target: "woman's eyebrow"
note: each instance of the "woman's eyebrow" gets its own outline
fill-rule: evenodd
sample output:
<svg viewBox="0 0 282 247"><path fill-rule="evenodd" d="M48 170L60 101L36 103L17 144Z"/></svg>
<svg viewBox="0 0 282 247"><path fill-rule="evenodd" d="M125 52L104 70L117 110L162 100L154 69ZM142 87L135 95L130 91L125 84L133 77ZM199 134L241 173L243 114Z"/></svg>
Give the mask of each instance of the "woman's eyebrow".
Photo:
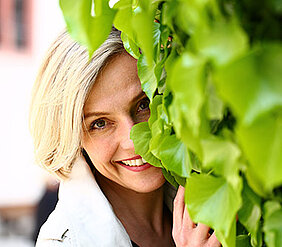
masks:
<svg viewBox="0 0 282 247"><path fill-rule="evenodd" d="M143 97L145 95L146 95L144 91L141 91L139 94L131 99L131 102L135 102L139 99Z"/></svg>
<svg viewBox="0 0 282 247"><path fill-rule="evenodd" d="M104 115L102 116L109 115L110 115L110 113L104 112L90 112L84 115L84 119L86 119L90 117L96 116L100 116Z"/></svg>

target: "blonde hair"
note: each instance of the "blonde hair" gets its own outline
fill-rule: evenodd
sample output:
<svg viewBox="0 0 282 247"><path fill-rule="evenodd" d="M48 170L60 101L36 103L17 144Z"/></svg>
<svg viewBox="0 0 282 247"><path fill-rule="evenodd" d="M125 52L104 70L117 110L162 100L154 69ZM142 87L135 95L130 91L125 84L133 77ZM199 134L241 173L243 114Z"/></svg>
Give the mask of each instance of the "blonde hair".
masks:
<svg viewBox="0 0 282 247"><path fill-rule="evenodd" d="M82 155L81 148L83 113L84 104L99 72L104 68L106 64L114 55L124 52L123 44L120 38L120 32L113 28L108 38L95 52L91 60L89 60L88 53L86 49L71 39L67 32L63 32L56 40L49 49L40 69L33 89L30 113L30 130L34 141L35 155L35 161L62 180L68 178L74 161L77 157Z"/></svg>

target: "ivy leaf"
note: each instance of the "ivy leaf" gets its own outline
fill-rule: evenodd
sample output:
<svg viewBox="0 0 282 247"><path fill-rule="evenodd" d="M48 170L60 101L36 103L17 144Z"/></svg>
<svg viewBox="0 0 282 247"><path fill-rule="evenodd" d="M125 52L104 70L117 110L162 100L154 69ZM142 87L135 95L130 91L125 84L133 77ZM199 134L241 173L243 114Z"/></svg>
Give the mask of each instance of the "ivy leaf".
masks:
<svg viewBox="0 0 282 247"><path fill-rule="evenodd" d="M226 236L220 231L216 231L215 234L217 238L222 245L224 247L235 247L237 243L236 240L236 220L234 219L231 225L231 228L229 233L228 236ZM243 246L239 246L237 247L241 247Z"/></svg>
<svg viewBox="0 0 282 247"><path fill-rule="evenodd" d="M168 80L167 82L174 93L174 97L178 98L176 107L182 108L186 115L184 115L186 122L190 127L193 134L197 136L198 135L201 122L201 118L200 115L202 106L204 102L204 88L203 90L205 61L193 55L186 52L176 61L170 76L168 73Z"/></svg>
<svg viewBox="0 0 282 247"><path fill-rule="evenodd" d="M149 1L142 1L138 2L143 6L135 9L135 13L132 18L132 24L134 29L137 30L136 34L138 42L138 44L141 48L145 55L147 59L147 63L150 68L152 68L154 59L153 52L153 30L154 14L154 10L151 9L150 3L146 4L144 3Z"/></svg>
<svg viewBox="0 0 282 247"><path fill-rule="evenodd" d="M174 30L173 23L174 16L177 14L177 7L179 4L179 2L177 1L167 1L163 3L163 7L162 11L163 15L162 16L162 20L161 20L163 25L167 25L170 29L170 30Z"/></svg>
<svg viewBox="0 0 282 247"><path fill-rule="evenodd" d="M73 38L81 44L87 47L89 52L89 56L91 57L95 50L105 41L109 34L111 30L114 17L116 13L116 10L109 8L108 1L102 0L94 0L94 4L95 16L91 15L92 4L92 0L60 0L60 6L62 10L67 27L70 34Z"/></svg>
<svg viewBox="0 0 282 247"><path fill-rule="evenodd" d="M187 177L190 175L191 169L191 163L189 155L187 148L184 143L179 140L175 135L165 136L164 138L160 145L159 152L159 156L161 160L164 167L175 173L179 176L183 177Z"/></svg>
<svg viewBox="0 0 282 247"><path fill-rule="evenodd" d="M259 232L261 213L261 198L253 192L244 179L242 195L243 203L241 208L238 213L239 220L251 234L251 240L252 246L261 246L261 233Z"/></svg>
<svg viewBox="0 0 282 247"><path fill-rule="evenodd" d="M158 106L162 104L162 96L160 95L156 95L152 100L150 104L150 117L148 121L149 127L152 128L153 123L158 120L159 115L158 114L158 109L157 111Z"/></svg>
<svg viewBox="0 0 282 247"><path fill-rule="evenodd" d="M157 80L155 76L154 69L155 68L152 68L148 65L146 57L145 58L144 54L141 54L139 58L137 63L138 71L138 75L141 82L141 85L143 90L151 101L152 101L153 96L157 88Z"/></svg>
<svg viewBox="0 0 282 247"><path fill-rule="evenodd" d="M140 155L150 164L157 167L162 167L160 160L158 159L150 152L149 147L150 140L152 136L151 137L151 132L149 127L148 122L143 122L133 126L131 130L130 137L133 141L136 154L137 153Z"/></svg>
<svg viewBox="0 0 282 247"><path fill-rule="evenodd" d="M276 113L270 113L258 119L251 126L247 127L239 125L237 129L237 134L243 150L249 162L247 173L248 173L247 179L254 177L259 186L251 187L259 194L270 194L273 188L282 184L282 144L282 114ZM250 181L250 185L252 185L254 181ZM262 192L258 190L262 188Z"/></svg>
<svg viewBox="0 0 282 247"><path fill-rule="evenodd" d="M234 112L239 118L242 125L249 125L261 116L271 110L282 108L282 85L281 81L282 61L282 46L275 44L268 44L254 49L243 57L238 59L232 63L219 69L216 74L215 77L216 86L220 95L231 107Z"/></svg>
<svg viewBox="0 0 282 247"><path fill-rule="evenodd" d="M205 27L206 20L205 16L207 15L203 9L203 8L207 1L189 1L191 2L185 1L180 1L182 2L178 3L177 10L176 21L178 25L186 34L190 35L194 34L195 30L199 27Z"/></svg>
<svg viewBox="0 0 282 247"><path fill-rule="evenodd" d="M192 174L190 178L187 178L185 200L189 213L189 214L194 222L201 222L213 228L221 237L221 239L233 239L233 244L227 246L229 247L235 245L235 237L236 233L231 233L235 236L229 236L232 226L234 223L236 214L240 207L242 202L241 197L241 190L243 184L239 183L236 189L228 183L224 178L211 176L206 174Z"/></svg>
<svg viewBox="0 0 282 247"><path fill-rule="evenodd" d="M223 101L219 98L218 94L212 81L211 74L210 72L208 75L207 86L206 84L205 94L207 99L206 102L206 113L207 117L211 120L221 120L223 119L224 109L224 105Z"/></svg>
<svg viewBox="0 0 282 247"><path fill-rule="evenodd" d="M265 240L267 244L268 247L273 247L282 246L282 209L281 205L277 202L273 201L269 201L264 204L265 213L265 219L264 223L263 230L265 234Z"/></svg>
<svg viewBox="0 0 282 247"><path fill-rule="evenodd" d="M169 108L171 118L177 137L183 141L187 146L190 149L200 157L202 156L201 152L200 137L204 136L209 130L207 123L202 114L202 108L205 101L204 92L205 68L205 60L187 52L185 52L181 57L177 59L172 68L168 71L167 83L172 90L173 94L173 101Z"/></svg>
<svg viewBox="0 0 282 247"><path fill-rule="evenodd" d="M239 168L238 163L238 159L241 153L239 149L235 144L228 140L221 139L216 137L211 138L202 140L201 145L202 143L203 157L202 164L203 168L212 170L216 175L220 175L226 178L227 181L231 183L235 187L237 186L238 178L238 170Z"/></svg>
<svg viewBox="0 0 282 247"><path fill-rule="evenodd" d="M248 37L240 26L234 21L227 22L223 21L213 23L210 28L198 28L192 38L191 41L193 45L192 45L201 55L211 59L218 65L222 65L228 63L245 52L248 47Z"/></svg>
<svg viewBox="0 0 282 247"><path fill-rule="evenodd" d="M132 0L120 0L114 5L114 9L118 10L114 19L114 25L117 29L121 31L121 38L123 42L124 47L129 54L135 58L138 59L140 55L139 48L137 44L137 40L135 32L133 28L132 27L132 21L133 11Z"/></svg>
<svg viewBox="0 0 282 247"><path fill-rule="evenodd" d="M134 41L129 38L126 34L122 32L121 34L121 38L123 42L123 45L126 50L130 55L136 59L138 59L140 55L139 48Z"/></svg>
<svg viewBox="0 0 282 247"><path fill-rule="evenodd" d="M152 135L152 139L150 140L150 144L149 144L151 152L158 158L161 159L160 157L161 145L160 145L166 136L169 136L171 131L170 129L165 129L164 126L165 123L164 122L160 117L158 120L153 123L151 130Z"/></svg>
<svg viewBox="0 0 282 247"><path fill-rule="evenodd" d="M163 167L162 171L165 178L168 182L176 188L180 185L185 186L185 182L186 182L185 178L183 178L174 173L169 171L164 168Z"/></svg>
<svg viewBox="0 0 282 247"><path fill-rule="evenodd" d="M113 23L116 28L122 32L125 33L128 38L134 41L136 39L135 35L134 30L132 27L132 21L133 11L132 0L120 0L115 4L113 8L118 10L114 19L114 21Z"/></svg>
<svg viewBox="0 0 282 247"><path fill-rule="evenodd" d="M175 180L178 184L183 186L184 188L186 183L186 178L184 177L182 177L178 175L172 171L170 172L171 174L175 179Z"/></svg>
<svg viewBox="0 0 282 247"><path fill-rule="evenodd" d="M236 247L248 247L252 246L250 244L250 237L247 235L238 235L236 238Z"/></svg>
<svg viewBox="0 0 282 247"><path fill-rule="evenodd" d="M178 182L177 184L176 179L172 176L170 172L164 168L163 167L162 171L165 178L168 182L176 188L178 187Z"/></svg>
<svg viewBox="0 0 282 247"><path fill-rule="evenodd" d="M167 125L168 119L168 117L165 112L164 108L164 104L162 104L163 96L159 95L155 96L151 105L150 106L151 115L149 120L148 122L150 129L151 127L152 138L149 145L151 151L156 157L160 159L160 144L166 136L170 135L171 131L171 126Z"/></svg>
<svg viewBox="0 0 282 247"><path fill-rule="evenodd" d="M174 129L178 138L182 140L187 146L190 149L196 154L199 156L197 157L202 157L202 150L200 142L200 138L194 134L194 133L191 129L186 123L185 115L187 111L186 110L186 105L182 103L183 101L177 97L174 96L172 103L169 107L169 111L171 119L174 125ZM202 133L204 132L199 132Z"/></svg>

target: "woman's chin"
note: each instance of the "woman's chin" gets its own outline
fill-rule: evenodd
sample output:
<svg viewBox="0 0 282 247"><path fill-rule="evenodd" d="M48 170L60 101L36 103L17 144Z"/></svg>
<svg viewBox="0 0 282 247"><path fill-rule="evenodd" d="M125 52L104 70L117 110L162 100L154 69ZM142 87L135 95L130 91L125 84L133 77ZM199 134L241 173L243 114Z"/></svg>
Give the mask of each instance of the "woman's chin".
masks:
<svg viewBox="0 0 282 247"><path fill-rule="evenodd" d="M139 193L148 193L153 192L157 190L163 186L166 180L165 179L162 174L159 174L151 177L149 176L143 178L139 180L135 180L135 181L131 183L127 183L124 187L125 187Z"/></svg>

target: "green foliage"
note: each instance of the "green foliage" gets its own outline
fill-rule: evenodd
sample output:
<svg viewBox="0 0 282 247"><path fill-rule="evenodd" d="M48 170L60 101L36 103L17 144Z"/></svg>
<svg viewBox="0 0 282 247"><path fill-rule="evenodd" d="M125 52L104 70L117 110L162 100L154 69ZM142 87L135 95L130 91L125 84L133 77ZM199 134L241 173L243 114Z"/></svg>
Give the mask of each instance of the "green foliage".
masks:
<svg viewBox="0 0 282 247"><path fill-rule="evenodd" d="M213 227L219 240L229 242L228 246L235 246L235 235L231 235L236 213L241 205L241 190L242 186L239 181L238 186L234 187L223 178L219 177L215 177L207 174L194 174L187 180L186 187L186 199L189 203L187 205L190 216L197 222L201 222Z"/></svg>
<svg viewBox="0 0 282 247"><path fill-rule="evenodd" d="M138 60L138 72L143 89L150 99L151 116L148 122L135 125L131 132L136 152L153 165L161 167L165 178L175 186L181 184L186 186L185 200L191 217L196 222L205 223L215 230L217 236L224 247L243 246L261 246L278 247L282 246L282 191L282 61L281 28L282 4L280 0L153 0L120 0L110 9L107 0L93 0L95 15L91 14L92 0L59 0L70 33L79 42L88 47L90 56L109 34L112 24L122 32L121 36L126 50Z"/></svg>
<svg viewBox="0 0 282 247"><path fill-rule="evenodd" d="M109 34L112 27L112 23L116 13L116 10L110 8L107 1L101 0L94 0L95 5L93 9L93 4L92 0L60 0L60 6L64 14L65 21L67 25L68 31L71 33L72 37L82 44L88 47L90 57L98 47L102 44ZM96 34L99 33L99 35Z"/></svg>
<svg viewBox="0 0 282 247"><path fill-rule="evenodd" d="M275 201L269 201L264 204L265 214L265 223L263 229L265 233L265 239L268 246L271 247L281 246L282 244L282 209L281 204Z"/></svg>

